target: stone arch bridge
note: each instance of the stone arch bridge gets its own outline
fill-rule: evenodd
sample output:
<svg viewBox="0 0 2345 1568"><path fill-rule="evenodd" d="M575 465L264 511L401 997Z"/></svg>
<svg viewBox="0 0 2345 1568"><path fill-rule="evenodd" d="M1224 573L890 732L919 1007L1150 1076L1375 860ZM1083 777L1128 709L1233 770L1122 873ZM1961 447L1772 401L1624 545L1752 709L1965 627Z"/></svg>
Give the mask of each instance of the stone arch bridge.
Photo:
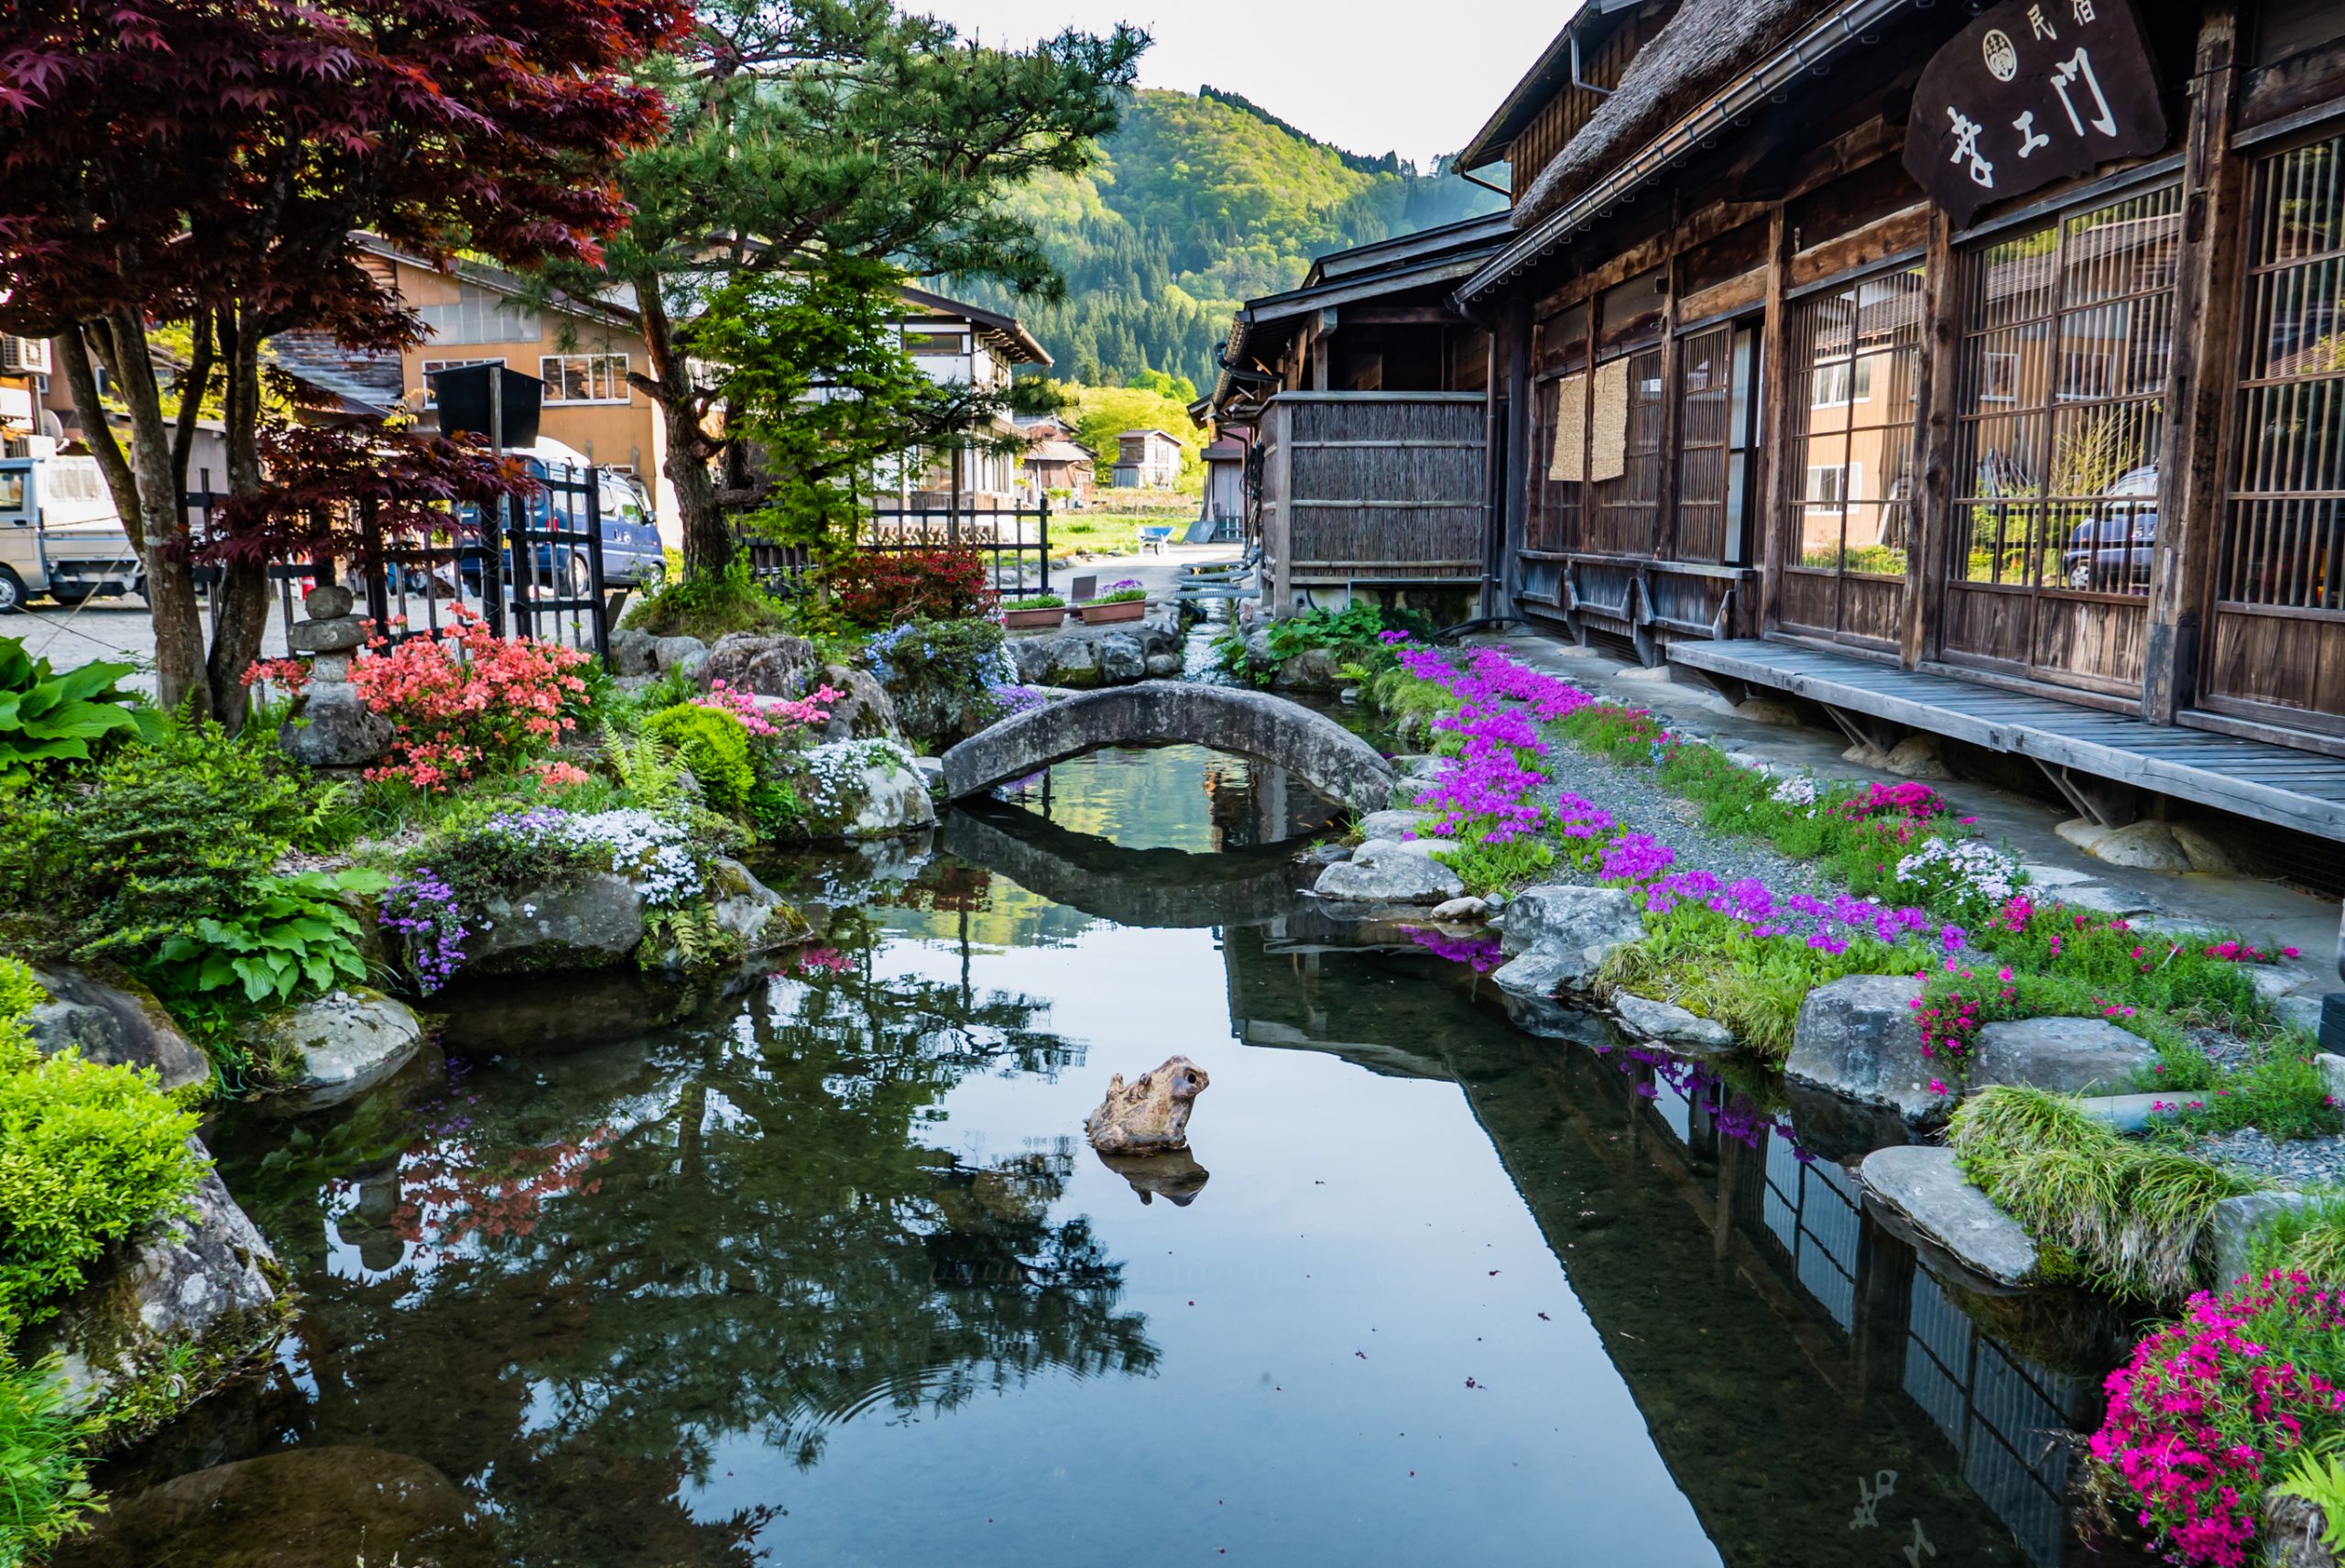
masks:
<svg viewBox="0 0 2345 1568"><path fill-rule="evenodd" d="M1395 775L1389 763L1370 746L1322 713L1268 693L1182 681L1151 681L1084 694L1003 720L949 749L943 757L946 793L957 800L1037 772L1056 762L1105 747L1190 743L1282 767L1328 798L1361 813L1388 807Z"/></svg>

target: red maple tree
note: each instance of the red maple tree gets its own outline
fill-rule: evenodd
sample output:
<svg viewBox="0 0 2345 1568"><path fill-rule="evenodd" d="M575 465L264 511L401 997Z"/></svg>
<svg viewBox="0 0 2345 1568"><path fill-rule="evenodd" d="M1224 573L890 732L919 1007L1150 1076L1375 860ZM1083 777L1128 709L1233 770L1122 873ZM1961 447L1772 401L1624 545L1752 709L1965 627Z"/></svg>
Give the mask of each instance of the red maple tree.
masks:
<svg viewBox="0 0 2345 1568"><path fill-rule="evenodd" d="M270 595L260 552L225 549L211 647L203 645L180 497L202 397L213 393L224 409L229 493L253 496L262 489L262 343L291 328L322 329L351 347L391 347L420 341L421 325L384 279L364 267L354 233L366 230L426 260L447 264L460 250L526 269L553 259L589 262L629 213L612 180L616 159L664 125L662 98L638 71L689 22L682 0L39 0L0 9L0 328L54 338L86 432L141 552L156 627L160 694L236 723L243 711L242 672L257 653ZM150 331L158 323L188 323L192 345L168 415ZM98 366L129 416L126 451L99 411Z"/></svg>

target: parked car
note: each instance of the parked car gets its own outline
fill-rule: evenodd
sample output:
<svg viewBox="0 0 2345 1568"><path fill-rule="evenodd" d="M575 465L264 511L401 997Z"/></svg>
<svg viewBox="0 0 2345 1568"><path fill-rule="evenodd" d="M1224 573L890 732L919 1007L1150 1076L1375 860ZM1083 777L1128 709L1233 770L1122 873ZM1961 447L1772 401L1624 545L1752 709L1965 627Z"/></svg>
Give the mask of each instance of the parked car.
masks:
<svg viewBox="0 0 2345 1568"><path fill-rule="evenodd" d="M2063 580L2067 587L2077 591L2123 593L2145 591L2150 581L2158 517L2159 472L2154 464L2127 472L2111 485L2099 510L2071 529L2063 552Z"/></svg>
<svg viewBox="0 0 2345 1568"><path fill-rule="evenodd" d="M32 595L45 593L61 605L74 605L90 597L144 593L144 572L93 457L45 456L0 461L0 615L22 611Z"/></svg>
<svg viewBox="0 0 2345 1568"><path fill-rule="evenodd" d="M532 551L533 579L542 588L559 588L565 596L584 597L591 589L591 566L583 542L586 510L583 482L589 466L546 455L531 454L527 463L533 477L575 487L540 489L526 502L532 527L576 530L582 538L578 545L540 540ZM664 549L647 494L627 475L602 471L596 495L605 587L637 587L656 580L665 565ZM459 526L467 538L477 538L478 510L468 505L459 509ZM466 592L477 594L481 586L478 561L469 561L463 570ZM421 592L424 577L422 568L409 569L409 591ZM515 569L509 544L501 552L502 569L509 583ZM439 571L445 586L447 568Z"/></svg>

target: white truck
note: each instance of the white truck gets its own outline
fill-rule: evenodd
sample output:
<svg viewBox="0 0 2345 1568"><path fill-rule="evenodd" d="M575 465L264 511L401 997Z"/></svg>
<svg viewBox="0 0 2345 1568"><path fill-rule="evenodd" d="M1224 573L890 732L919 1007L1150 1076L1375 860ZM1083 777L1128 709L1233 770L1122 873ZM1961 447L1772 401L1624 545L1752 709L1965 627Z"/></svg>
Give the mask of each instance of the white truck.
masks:
<svg viewBox="0 0 2345 1568"><path fill-rule="evenodd" d="M144 573L94 457L45 456L0 460L0 615L20 613L34 595L46 594L60 604L74 605L90 597L144 593Z"/></svg>

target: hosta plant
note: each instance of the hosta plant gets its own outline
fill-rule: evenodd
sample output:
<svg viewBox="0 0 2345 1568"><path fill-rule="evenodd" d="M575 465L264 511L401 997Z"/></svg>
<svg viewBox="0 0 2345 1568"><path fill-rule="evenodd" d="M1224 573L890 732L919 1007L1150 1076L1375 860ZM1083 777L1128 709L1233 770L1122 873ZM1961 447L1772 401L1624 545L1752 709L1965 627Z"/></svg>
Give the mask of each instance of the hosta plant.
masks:
<svg viewBox="0 0 2345 1568"><path fill-rule="evenodd" d="M33 659L19 638L0 637L0 790L22 788L39 768L60 762L89 760L96 747L111 737L143 734L158 722L152 712L133 706L115 683L136 667L125 663L93 662L58 675L46 659Z"/></svg>
<svg viewBox="0 0 2345 1568"><path fill-rule="evenodd" d="M343 982L363 980L367 972L360 942L364 928L345 896L381 894L389 883L382 873L355 869L338 873L307 872L266 877L255 881L246 901L237 909L199 918L190 929L167 938L147 968L148 980L163 996L196 996L217 992L240 993L245 1003L286 1003L306 989L322 993Z"/></svg>

